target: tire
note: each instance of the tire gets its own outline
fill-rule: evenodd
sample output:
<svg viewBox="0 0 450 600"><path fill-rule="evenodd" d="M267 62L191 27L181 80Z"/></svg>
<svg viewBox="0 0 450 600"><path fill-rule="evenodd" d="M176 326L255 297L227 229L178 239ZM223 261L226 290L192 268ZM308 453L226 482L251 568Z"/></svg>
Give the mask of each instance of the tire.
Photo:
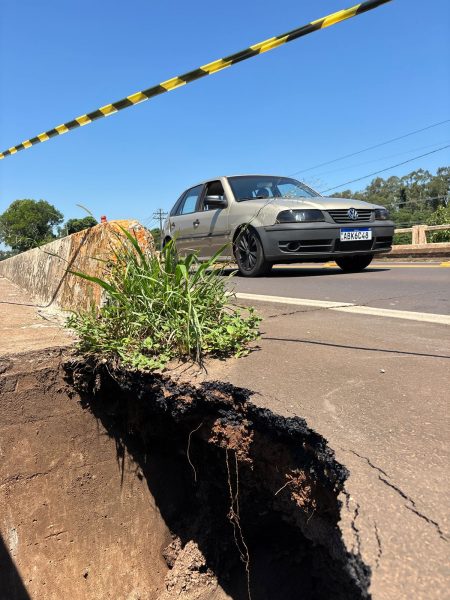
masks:
<svg viewBox="0 0 450 600"><path fill-rule="evenodd" d="M164 253L164 251L169 243L170 243L174 244L172 246L171 253L173 257L173 258L178 264L179 258L175 242L172 238L168 237L167 236L164 240L162 249Z"/></svg>
<svg viewBox="0 0 450 600"><path fill-rule="evenodd" d="M336 257L335 261L340 268L345 272L358 272L362 271L369 266L373 259L373 255L358 255L360 256Z"/></svg>
<svg viewBox="0 0 450 600"><path fill-rule="evenodd" d="M248 227L242 229L237 235L234 244L234 252L240 275L246 277L257 277L270 271L272 264L265 260L263 247L260 238L253 228Z"/></svg>

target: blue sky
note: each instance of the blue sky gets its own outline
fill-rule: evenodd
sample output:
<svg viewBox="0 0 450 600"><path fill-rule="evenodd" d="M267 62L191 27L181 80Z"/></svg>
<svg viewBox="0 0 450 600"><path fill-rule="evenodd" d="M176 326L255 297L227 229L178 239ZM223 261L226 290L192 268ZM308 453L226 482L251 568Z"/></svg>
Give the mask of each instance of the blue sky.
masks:
<svg viewBox="0 0 450 600"><path fill-rule="evenodd" d="M446 0L395 0L381 8L300 39L278 49L0 161L0 213L16 198L47 199L69 218L86 215L75 204L85 204L97 217L136 218L149 225L155 208L169 209L183 189L198 181L219 175L250 172L290 174L450 117L449 40L450 3ZM130 0L126 3L99 1L24 0L16 2L1 2L0 57L0 145L2 150L66 121L132 93L352 4L351 0L252 2L230 0L226 3L213 0L170 1ZM305 181L322 190L450 143L450 122L395 143L304 174ZM385 173L401 175L420 167L431 169L450 164L450 151L446 150ZM354 189L365 187L369 179L354 185Z"/></svg>

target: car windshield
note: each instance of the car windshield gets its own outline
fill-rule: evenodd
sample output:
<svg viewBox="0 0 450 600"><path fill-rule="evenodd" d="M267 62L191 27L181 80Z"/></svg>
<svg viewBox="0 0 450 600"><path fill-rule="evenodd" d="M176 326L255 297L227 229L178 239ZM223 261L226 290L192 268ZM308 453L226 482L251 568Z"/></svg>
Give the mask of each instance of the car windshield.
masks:
<svg viewBox="0 0 450 600"><path fill-rule="evenodd" d="M307 186L294 179L284 177L264 176L237 176L228 178L231 187L235 198L237 202L256 199L270 199L275 198L296 199L311 198L320 196L319 194Z"/></svg>

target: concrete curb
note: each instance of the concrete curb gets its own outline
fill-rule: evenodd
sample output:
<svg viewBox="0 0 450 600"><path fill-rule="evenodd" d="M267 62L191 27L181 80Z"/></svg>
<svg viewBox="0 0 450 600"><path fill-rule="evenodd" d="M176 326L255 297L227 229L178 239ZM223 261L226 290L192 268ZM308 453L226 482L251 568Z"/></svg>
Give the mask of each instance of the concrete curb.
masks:
<svg viewBox="0 0 450 600"><path fill-rule="evenodd" d="M401 257L403 258L412 257L421 257L432 258L430 257L450 258L450 243L446 242L441 243L418 244L398 245L393 245L392 250L388 253L380 255L383 258L393 259Z"/></svg>

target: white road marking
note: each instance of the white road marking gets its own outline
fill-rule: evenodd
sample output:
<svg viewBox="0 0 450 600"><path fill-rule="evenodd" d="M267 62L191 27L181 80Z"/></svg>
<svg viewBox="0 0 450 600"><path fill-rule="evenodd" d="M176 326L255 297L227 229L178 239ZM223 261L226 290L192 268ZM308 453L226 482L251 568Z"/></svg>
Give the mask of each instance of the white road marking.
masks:
<svg viewBox="0 0 450 600"><path fill-rule="evenodd" d="M328 308L354 306L352 303L326 301L307 299L302 299L285 297L262 295L246 293L236 293L236 298L258 301L273 302L278 303L317 307Z"/></svg>
<svg viewBox="0 0 450 600"><path fill-rule="evenodd" d="M450 315L435 314L431 313L426 313L379 308L354 305L356 306L338 307L331 310L375 316L388 317L418 321L450 325Z"/></svg>
<svg viewBox="0 0 450 600"><path fill-rule="evenodd" d="M450 325L450 315L417 312L388 309L357 305L350 303L326 301L265 295L245 293L236 293L236 298L253 301L315 307L328 309L347 313L403 319L441 324Z"/></svg>
<svg viewBox="0 0 450 600"><path fill-rule="evenodd" d="M386 270L400 268L400 269L409 268L433 269L434 268L450 268L450 261L446 261L448 262L420 264L402 263L392 264L388 262L384 263L376 262L378 263L372 263L368 268L369 271L378 270ZM304 269L311 270L325 268L339 268L335 262L328 262L323 264L317 263L287 264L275 264L274 268L275 270L282 269Z"/></svg>

